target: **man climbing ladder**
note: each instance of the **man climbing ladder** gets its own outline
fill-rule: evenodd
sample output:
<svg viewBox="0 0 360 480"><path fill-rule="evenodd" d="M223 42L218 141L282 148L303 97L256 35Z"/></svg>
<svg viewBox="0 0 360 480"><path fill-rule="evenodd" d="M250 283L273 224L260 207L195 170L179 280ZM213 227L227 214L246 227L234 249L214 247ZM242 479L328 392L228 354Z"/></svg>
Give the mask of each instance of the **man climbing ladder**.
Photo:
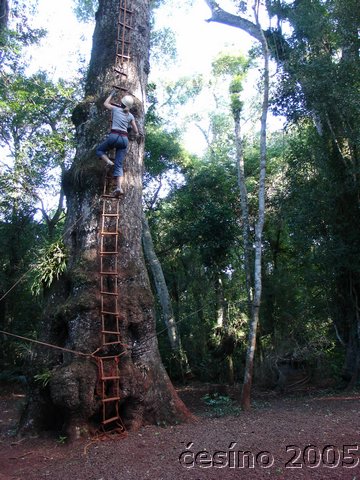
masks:
<svg viewBox="0 0 360 480"><path fill-rule="evenodd" d="M108 109L112 111L112 124L110 133L105 141L100 144L97 148L96 153L97 156L105 161L107 165L114 165L114 170L113 175L116 179L116 188L112 194L117 197L124 193L123 188L123 162L128 146L128 130L131 126L137 136L139 133L138 128L136 124L134 116L129 112L134 102L132 96L126 95L122 98L120 107L111 103L111 100L115 93L113 90L104 103L104 106ZM107 154L107 152L112 149L116 149L115 164L110 160Z"/></svg>

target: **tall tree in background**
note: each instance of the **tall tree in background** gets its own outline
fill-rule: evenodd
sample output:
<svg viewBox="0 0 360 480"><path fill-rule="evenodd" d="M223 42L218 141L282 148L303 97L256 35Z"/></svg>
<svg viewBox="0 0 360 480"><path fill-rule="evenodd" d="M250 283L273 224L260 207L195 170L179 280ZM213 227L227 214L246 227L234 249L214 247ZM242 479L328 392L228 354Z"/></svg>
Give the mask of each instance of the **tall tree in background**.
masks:
<svg viewBox="0 0 360 480"><path fill-rule="evenodd" d="M269 53L268 44L259 22L259 2L254 3L254 10L256 25L260 33L260 37L261 49L264 62L263 73L263 98L261 116L260 139L260 164L259 181L258 204L258 214L255 226L255 254L254 277L254 295L252 309L252 315L250 325L248 346L241 400L242 407L246 410L250 409L251 403L250 399L254 365L257 331L259 322L261 301L262 297L262 267L263 231L265 219L265 186L266 170L267 148L267 120L269 101Z"/></svg>
<svg viewBox="0 0 360 480"><path fill-rule="evenodd" d="M252 301L251 318L249 326L249 336L243 385L242 392L241 404L244 409L250 409L250 398L253 375L256 341L260 312L262 288L262 237L265 218L265 191L266 161L267 119L269 100L269 50L266 38L259 21L259 14L260 2L256 0L253 4L253 10L255 22L245 19L240 16L230 14L221 9L215 1L211 0L205 0L211 10L212 15L209 20L234 26L242 29L259 41L264 62L263 71L263 98L261 118L260 139L260 161L257 220L255 227L255 237L254 242L255 248L254 271L254 293ZM240 5L240 11L246 11L247 5ZM241 187L241 193L244 194L244 189ZM242 201L243 209L246 203Z"/></svg>
<svg viewBox="0 0 360 480"><path fill-rule="evenodd" d="M95 156L94 149L108 128L109 118L103 106L103 102L115 82L113 68L115 57L115 43L120 0L100 0L97 14L90 65L85 88L85 99L74 111L73 117L77 132L77 153L72 167L64 179L64 188L67 196L68 214L66 225L66 243L69 250L69 263L66 277L56 284L50 297L44 320L43 339L79 352L88 353L95 351L100 345L99 286L99 266L98 262L100 209L99 200L105 173L104 167ZM122 355L119 367L121 380L120 392L122 418L127 428L135 428L147 423L171 423L188 420L191 416L177 395L161 363L156 338L153 300L141 247L143 142L131 142L125 164L125 194L120 205L119 278L119 291L122 341L128 348L126 355ZM32 397L23 422L24 429L42 425L56 416L58 421L67 423L70 432L80 425L85 425L100 407L95 400L96 366L91 362L70 354L59 354L52 350L39 350L37 356L37 369L51 368L51 378L46 392L33 388ZM128 71L127 87L136 97L135 115L137 123L143 128L145 95L149 61L150 8L148 1L133 0L126 5L133 13L131 58Z"/></svg>

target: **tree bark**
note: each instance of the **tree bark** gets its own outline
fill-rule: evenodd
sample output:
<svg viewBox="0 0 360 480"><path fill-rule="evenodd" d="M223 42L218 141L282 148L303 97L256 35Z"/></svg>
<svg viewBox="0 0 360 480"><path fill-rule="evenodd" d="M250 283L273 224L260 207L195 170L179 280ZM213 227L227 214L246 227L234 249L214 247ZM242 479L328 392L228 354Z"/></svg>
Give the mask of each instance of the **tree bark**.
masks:
<svg viewBox="0 0 360 480"><path fill-rule="evenodd" d="M248 197L246 185L244 161L242 138L241 137L241 120L240 111L234 112L235 134L238 178L238 182L240 194L242 227L244 250L244 257L245 279L248 305L247 310L248 317L250 318L252 314L252 285L251 264L252 252L250 240L250 227L249 220Z"/></svg>
<svg viewBox="0 0 360 480"><path fill-rule="evenodd" d="M113 85L120 82L114 76L117 25L119 12L119 0L100 0L93 40L92 54L85 88L86 98L75 110L73 116L77 134L77 153L70 171L64 176L63 184L67 199L68 212L65 230L65 241L69 251L67 275L57 282L49 296L42 329L42 339L75 351L80 354L63 353L50 349L37 350L35 371L40 372L46 367L51 373L49 385L45 389L33 384L30 402L22 423L22 431L59 426L54 423L62 423L70 433L87 427L91 420L96 422L99 418L100 402L96 395L97 373L94 358L83 356L96 351L101 345L99 258L100 236L101 198L105 169L100 160L95 157L94 150L108 129L110 120L103 103ZM122 348L119 365L120 381L120 413L125 426L131 430L146 424L170 424L194 419L176 393L161 362L156 335L153 298L143 256L141 241L142 231L142 183L144 146L142 142L131 142L124 163L125 179L125 194L120 201L120 211L118 253L118 303ZM146 0L132 0L127 2L127 8L132 11L131 52L126 79L121 78L122 84L136 99L133 111L139 130L143 131L146 82L149 69L150 2ZM107 354L118 354L116 347L109 346Z"/></svg>

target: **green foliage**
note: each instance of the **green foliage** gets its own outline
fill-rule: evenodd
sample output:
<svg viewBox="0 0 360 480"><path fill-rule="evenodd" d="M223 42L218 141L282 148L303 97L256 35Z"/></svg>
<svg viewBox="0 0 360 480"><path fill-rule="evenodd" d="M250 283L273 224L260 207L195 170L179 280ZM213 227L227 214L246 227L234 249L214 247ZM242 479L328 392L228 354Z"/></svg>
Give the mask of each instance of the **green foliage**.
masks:
<svg viewBox="0 0 360 480"><path fill-rule="evenodd" d="M239 208L235 169L231 164L210 162L196 162L184 171L184 184L160 202L150 216L150 221L154 242L166 277L167 283L179 321L179 331L194 373L204 380L212 380L219 377L219 359L212 356L210 341L216 321L216 302L215 287L219 274L222 278L228 301L239 298L238 277L242 273L237 271L239 265L236 250L238 246L239 226L237 217ZM160 337L160 348L168 370L171 374L175 374L171 356L165 337ZM240 309L233 308L229 317L229 322L235 321Z"/></svg>
<svg viewBox="0 0 360 480"><path fill-rule="evenodd" d="M241 95L243 88L243 82L251 65L250 60L241 55L237 55L226 53L220 53L212 64L212 70L215 77L226 78L230 78L230 83L229 87L230 95L230 108L235 119L241 114L243 107L243 102L241 99Z"/></svg>
<svg viewBox="0 0 360 480"><path fill-rule="evenodd" d="M8 218L9 212L32 211L33 216L38 208L51 231L58 218L63 207L60 201L54 212L54 201L49 202L49 198L59 196L61 175L69 165L73 150L74 129L71 123L71 111L75 101L75 89L73 85L60 80L57 84L53 84L44 73L38 73L28 77L16 72L4 74L0 86L0 144L8 156L6 168L0 173L0 184L4 186L0 200L0 212L3 218Z"/></svg>
<svg viewBox="0 0 360 480"><path fill-rule="evenodd" d="M44 388L48 385L50 381L52 376L52 372L50 370L47 370L35 375L34 378L35 381L41 384L42 388Z"/></svg>
<svg viewBox="0 0 360 480"><path fill-rule="evenodd" d="M203 87L204 78L200 75L189 77L183 77L173 82L168 83L165 88L165 91L167 95L167 99L166 103L173 107L183 105L190 100L196 97L200 92Z"/></svg>
<svg viewBox="0 0 360 480"><path fill-rule="evenodd" d="M178 132L170 132L165 130L157 113L154 100L153 106L149 110L146 119L145 159L144 190L144 199L147 206L150 209L154 208L161 190L163 191L170 190L177 184L182 177L182 170L192 163L192 159L185 150L180 141L180 136Z"/></svg>
<svg viewBox="0 0 360 480"><path fill-rule="evenodd" d="M248 7L248 1L246 0L237 0L235 3L238 9L238 12L241 13L245 13L247 11Z"/></svg>
<svg viewBox="0 0 360 480"><path fill-rule="evenodd" d="M73 146L73 128L70 121L70 114L74 99L74 87L60 81L55 85L42 73L26 77L17 69L2 74L0 85L0 143L4 156L5 164L0 173L0 234L1 242L0 289L2 293L7 293L4 303L4 325L11 325L11 332L31 335L36 331L41 311L41 297L34 299L31 294L31 286L28 282L28 276L22 284L22 288L11 289L29 268L34 258L34 251L42 247L45 241L55 238L63 220L64 207L61 192L61 174L69 164ZM1 360L19 365L31 356L32 352L15 342L7 342L1 354Z"/></svg>
<svg viewBox="0 0 360 480"><path fill-rule="evenodd" d="M155 177L165 172L170 169L187 165L189 161L189 156L180 143L178 139L179 136L177 132L172 133L164 131L162 127L147 124L147 131L145 149L145 160L147 172L150 176Z"/></svg>
<svg viewBox="0 0 360 480"><path fill-rule="evenodd" d="M68 437L66 436L60 435L57 440L57 444L58 443L61 445L67 444L66 443L68 439Z"/></svg>
<svg viewBox="0 0 360 480"><path fill-rule="evenodd" d="M98 9L99 0L74 0L74 12L78 20L84 22L90 22L95 20L95 15Z"/></svg>
<svg viewBox="0 0 360 480"><path fill-rule="evenodd" d="M61 274L66 270L67 254L64 243L60 240L44 248L39 251L39 256L34 268L34 278L32 286L32 291L34 295L39 295L44 287L49 288L55 279L58 279Z"/></svg>
<svg viewBox="0 0 360 480"><path fill-rule="evenodd" d="M28 281L28 277L24 278L20 289L17 283L24 273L28 271L35 242L38 244L43 232L40 226L32 218L32 211L24 209L16 214L11 209L0 223L0 287L1 295L7 295L2 301L2 306L4 314L1 318L3 330L10 331L17 334L33 337L40 315L40 303L32 298ZM8 366L19 366L29 359L32 353L28 346L9 338L3 345L0 354L0 364Z"/></svg>
<svg viewBox="0 0 360 480"><path fill-rule="evenodd" d="M189 158L181 164L182 181L174 182L167 197L160 200L152 211L149 218L156 249L163 268L179 321L180 334L194 373L203 380L213 380L221 375L224 368L224 353L219 345L213 345L212 339L217 319L217 302L215 290L220 276L224 286L224 294L231 307L227 312L229 324L236 326L241 313L239 297L244 294L241 254L237 252L241 243L241 232L239 224L240 207L236 168L233 162L234 146L232 137L233 123L231 116L224 113L224 108L216 109L216 103L220 105L220 99L215 98L214 109L210 114L210 126L208 134L209 148L204 159ZM170 152L170 159L175 157L175 152L166 148L161 140L163 133L158 137L154 137L154 142L148 143L149 157L162 157L155 152ZM162 354L169 372L175 375L171 353L168 348L166 337L161 337L159 341ZM161 120L154 115L155 109L151 109L152 124L146 128L150 133L161 132ZM234 358L236 375L240 375L242 350L238 348L240 354ZM239 65L240 59L235 59L230 71L243 72L243 64ZM168 88L169 103L174 104L177 100ZM221 66L219 61L218 72L226 72L225 63ZM244 328L239 335L239 341L245 341ZM216 83L213 76L211 81L217 97ZM163 161L164 173L171 164ZM151 96L155 95L155 89L151 89ZM150 170L149 177L154 178ZM152 105L156 103L152 97ZM195 91L197 96L200 91Z"/></svg>
<svg viewBox="0 0 360 480"><path fill-rule="evenodd" d="M151 62L155 62L159 66L168 66L176 61L177 55L176 41L175 36L172 30L168 28L165 28L161 30L151 30Z"/></svg>
<svg viewBox="0 0 360 480"><path fill-rule="evenodd" d="M302 278L302 295L299 299L302 312L308 312L313 320L316 316L319 320L326 314L330 314L335 321L338 314L334 315L336 311L336 277L344 271L353 272L360 272L358 257L355 252L360 248L356 224L352 224L352 201L348 205L347 210L338 210L338 201L346 196L350 200L351 192L345 184L338 168L332 170L331 159L324 155L324 147L313 128L303 129L292 139L287 177L288 181L288 194L282 210L286 220L288 232L292 235L289 244L291 251L287 260L287 270L292 259L296 260L294 267ZM315 305L312 298L316 298Z"/></svg>
<svg viewBox="0 0 360 480"><path fill-rule="evenodd" d="M241 410L237 403L235 403L229 396L221 395L216 393L214 394L209 394L205 395L202 399L205 403L207 405L211 407L211 416L216 417L220 417L232 415L232 416L236 416L240 414Z"/></svg>
<svg viewBox="0 0 360 480"><path fill-rule="evenodd" d="M224 76L232 76L244 78L250 66L249 60L242 55L237 55L223 52L219 54L216 59L212 63L212 70L215 76L219 77Z"/></svg>
<svg viewBox="0 0 360 480"><path fill-rule="evenodd" d="M29 19L36 13L36 2L32 1L17 0L13 0L11 4L11 16L8 18L1 18L0 29L0 47L1 51L0 60L0 72L2 73L9 68L22 70L27 62L22 58L20 62L20 57L23 47L32 45L38 43L40 39L44 37L47 32L43 29L34 29L29 24Z"/></svg>
<svg viewBox="0 0 360 480"><path fill-rule="evenodd" d="M30 275L24 275L30 272L35 252L42 248L44 244L56 238L64 217L64 199L61 187L61 175L69 166L74 150L74 128L71 122L71 115L75 102L75 95L82 90L71 83L60 80L53 83L43 71L30 75L25 74L30 54L24 52L24 47L34 44L45 35L45 31L32 29L29 21L36 13L34 1L13 0L11 4L11 13L8 23L2 21L0 35L1 50L0 61L0 145L2 153L2 167L0 173L0 292L3 297L1 307L1 327L14 333L32 338L36 337L41 315L41 296L34 298L31 294ZM31 345L7 339L0 353L0 363L3 368L23 368L33 356ZM45 281L50 281L52 273L49 266ZM57 267L53 265L54 272L62 270L59 259Z"/></svg>
<svg viewBox="0 0 360 480"><path fill-rule="evenodd" d="M234 244L239 233L236 218L238 211L238 194L235 181L236 177L231 165L218 165L214 163L209 163L201 166L199 170L192 173L187 179L187 183L173 194L171 200L166 206L164 213L166 220L171 227L168 240L172 244L184 247L188 245L196 248L203 261L204 266L223 269L227 265L230 246ZM197 211L197 215L194 219L193 211Z"/></svg>

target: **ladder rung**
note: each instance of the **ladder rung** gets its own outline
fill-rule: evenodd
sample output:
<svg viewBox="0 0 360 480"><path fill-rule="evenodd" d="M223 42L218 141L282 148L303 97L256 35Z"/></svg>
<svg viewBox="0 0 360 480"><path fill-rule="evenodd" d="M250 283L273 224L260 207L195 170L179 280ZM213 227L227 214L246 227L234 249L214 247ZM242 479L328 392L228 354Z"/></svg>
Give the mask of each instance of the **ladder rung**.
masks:
<svg viewBox="0 0 360 480"><path fill-rule="evenodd" d="M117 312L101 311L102 316L104 314L105 314L117 316L119 316L119 313Z"/></svg>
<svg viewBox="0 0 360 480"><path fill-rule="evenodd" d="M115 55L118 57L124 59L130 59L131 57L127 55L117 54Z"/></svg>
<svg viewBox="0 0 360 480"><path fill-rule="evenodd" d="M106 213L106 212L102 214L103 216L110 217L117 217L120 215L116 213Z"/></svg>
<svg viewBox="0 0 360 480"><path fill-rule="evenodd" d="M107 381L118 380L121 378L118 376L111 376L107 377L102 377L101 380L103 381Z"/></svg>
<svg viewBox="0 0 360 480"><path fill-rule="evenodd" d="M100 294L103 295L118 296L118 294L119 293L115 292L101 291Z"/></svg>
<svg viewBox="0 0 360 480"><path fill-rule="evenodd" d="M103 403L107 403L115 401L119 401L120 399L120 397L109 397L111 398L106 398L102 399L102 401Z"/></svg>
<svg viewBox="0 0 360 480"><path fill-rule="evenodd" d="M100 255L116 255L120 252L116 251L102 251L101 250Z"/></svg>
<svg viewBox="0 0 360 480"><path fill-rule="evenodd" d="M120 6L120 10L124 11L129 14L132 14L133 12L134 11L130 10L126 7Z"/></svg>
<svg viewBox="0 0 360 480"><path fill-rule="evenodd" d="M101 231L101 235L118 235L118 232L113 232Z"/></svg>
<svg viewBox="0 0 360 480"><path fill-rule="evenodd" d="M118 24L124 27L130 29L128 30L133 30L133 27L129 26L129 25L122 23L124 22L118 21Z"/></svg>
<svg viewBox="0 0 360 480"><path fill-rule="evenodd" d="M111 423L116 421L120 421L120 417L118 416L105 420L101 420L103 421L101 422L103 425Z"/></svg>
<svg viewBox="0 0 360 480"><path fill-rule="evenodd" d="M118 331L114 331L102 330L101 333L105 334L109 334L120 335L120 332Z"/></svg>
<svg viewBox="0 0 360 480"><path fill-rule="evenodd" d="M103 194L100 196L108 199L120 200L118 199L121 197L116 197L112 195L108 194ZM115 87L114 85L114 88L121 88L119 87ZM122 89L125 90L127 89Z"/></svg>

